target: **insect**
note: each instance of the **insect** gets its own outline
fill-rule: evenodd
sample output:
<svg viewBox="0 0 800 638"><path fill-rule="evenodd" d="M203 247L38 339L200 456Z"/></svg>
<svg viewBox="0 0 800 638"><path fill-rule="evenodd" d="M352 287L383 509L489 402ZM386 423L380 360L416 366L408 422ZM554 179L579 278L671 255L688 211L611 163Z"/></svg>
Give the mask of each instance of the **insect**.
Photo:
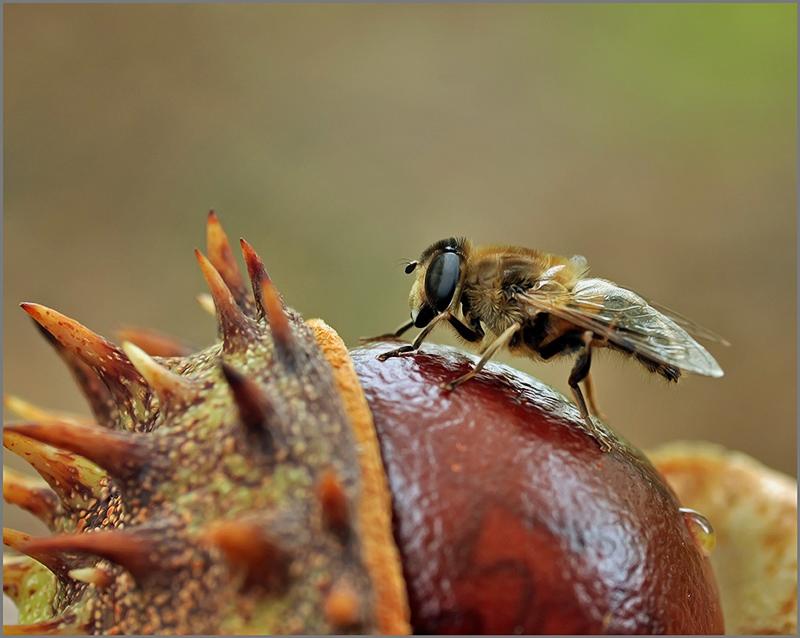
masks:
<svg viewBox="0 0 800 638"><path fill-rule="evenodd" d="M512 353L546 361L558 355L576 355L568 382L583 419L603 449L611 449L606 436L592 420L589 410L600 419L589 374L593 350L608 348L632 357L650 371L661 375L669 381L677 381L684 371L712 377L720 377L724 374L717 361L686 331L727 344L725 340L676 313L649 303L636 294L607 280L588 277L588 264L583 256L566 257L521 247L494 245L474 247L467 238L449 238L436 242L424 250L419 259L408 263L404 272L417 275L410 293L411 319L392 332L374 339L398 338L413 326L422 329L413 342L378 356L382 361L417 349L437 324L448 323L464 340L480 348L482 356L475 366L462 376L441 385L449 391L475 376L498 350L505 347ZM581 389L582 382L586 391L586 400Z"/></svg>

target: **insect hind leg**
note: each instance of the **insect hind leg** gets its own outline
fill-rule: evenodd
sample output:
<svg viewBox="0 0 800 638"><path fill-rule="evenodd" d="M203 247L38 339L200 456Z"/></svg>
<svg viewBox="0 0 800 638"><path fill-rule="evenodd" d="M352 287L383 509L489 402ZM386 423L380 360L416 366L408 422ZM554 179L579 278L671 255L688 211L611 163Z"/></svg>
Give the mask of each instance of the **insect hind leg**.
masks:
<svg viewBox="0 0 800 638"><path fill-rule="evenodd" d="M610 440L606 433L595 424L589 411L579 384L588 378L591 362L593 335L592 331L584 331L580 337L584 344L570 374L568 381L581 415L589 430L598 442L602 450L609 452L612 448ZM593 409L595 408L593 388L590 381L587 389Z"/></svg>
<svg viewBox="0 0 800 638"><path fill-rule="evenodd" d="M601 421L608 422L608 420L599 408L596 400L593 379L590 373L587 373L583 382L586 395L586 398L590 412Z"/></svg>

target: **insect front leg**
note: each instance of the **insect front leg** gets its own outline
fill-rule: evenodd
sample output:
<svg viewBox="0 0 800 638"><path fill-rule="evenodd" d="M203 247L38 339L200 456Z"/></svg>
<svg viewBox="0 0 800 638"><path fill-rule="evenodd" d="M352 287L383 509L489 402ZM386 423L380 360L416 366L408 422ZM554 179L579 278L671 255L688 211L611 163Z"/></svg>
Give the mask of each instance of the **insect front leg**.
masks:
<svg viewBox="0 0 800 638"><path fill-rule="evenodd" d="M363 344L374 341L381 341L397 339L414 326L414 320L408 320L398 327L394 332L386 333L372 337L363 338L359 338L358 343Z"/></svg>
<svg viewBox="0 0 800 638"><path fill-rule="evenodd" d="M445 315L437 315L417 336L411 344L405 345L398 348L382 354L377 357L380 361L384 361L389 358L397 356L418 349L425 338L442 318Z"/></svg>
<svg viewBox="0 0 800 638"><path fill-rule="evenodd" d="M521 328L521 324L514 324L503 332L500 336L487 347L478 363L468 372L460 377L450 382L442 382L441 387L447 390L452 390L459 385L475 376L485 365L498 350L508 344L514 334Z"/></svg>
<svg viewBox="0 0 800 638"><path fill-rule="evenodd" d="M602 450L610 451L612 447L609 439L605 432L594 423L589 412L579 385L588 376L591 363L591 356L593 335L592 331L585 331L581 336L584 346L570 374L568 381L581 415L587 425L589 430L596 438ZM592 390L592 403L594 403Z"/></svg>

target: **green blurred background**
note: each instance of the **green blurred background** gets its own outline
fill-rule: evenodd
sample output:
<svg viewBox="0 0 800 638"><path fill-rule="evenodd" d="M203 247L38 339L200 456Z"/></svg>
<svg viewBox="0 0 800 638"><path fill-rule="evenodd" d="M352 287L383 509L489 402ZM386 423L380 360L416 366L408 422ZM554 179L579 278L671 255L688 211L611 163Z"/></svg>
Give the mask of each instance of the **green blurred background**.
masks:
<svg viewBox="0 0 800 638"><path fill-rule="evenodd" d="M49 408L88 411L65 369L17 304L34 300L59 310L106 336L122 323L153 327L205 346L214 336L213 320L198 307L194 295L206 290L191 249L204 246L205 216L214 207L233 241L242 235L258 250L287 301L306 317L323 317L352 346L360 336L391 330L408 316L407 293L411 282L397 262L417 256L430 242L456 233L483 242L514 243L588 258L594 274L616 281L685 314L730 339L732 348L708 345L727 373L723 380L690 377L677 388L645 375L638 366L611 356L598 358L593 369L601 406L615 428L643 449L678 438L713 440L747 452L770 465L796 475L796 320L797 286L796 7L788 4L514 5L4 5L4 390ZM566 392L570 361L548 364L503 358ZM432 340L455 344L447 331L435 332Z"/></svg>

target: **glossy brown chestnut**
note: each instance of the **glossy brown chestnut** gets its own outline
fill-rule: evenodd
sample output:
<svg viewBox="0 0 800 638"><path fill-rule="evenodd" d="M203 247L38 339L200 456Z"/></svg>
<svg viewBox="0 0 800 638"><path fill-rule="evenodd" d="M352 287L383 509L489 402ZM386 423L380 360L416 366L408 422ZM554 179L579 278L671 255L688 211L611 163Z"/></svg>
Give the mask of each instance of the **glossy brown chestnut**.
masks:
<svg viewBox="0 0 800 638"><path fill-rule="evenodd" d="M411 610L411 623L416 633L587 633L714 634L723 632L722 613L712 568L687 528L676 497L647 459L615 434L614 450L604 453L582 423L576 408L553 389L507 366L491 363L476 377L449 393L438 386L466 372L474 361L451 347L424 345L421 351L380 362L375 356L398 345L383 341L350 352L373 415L394 504L395 535L401 554Z"/></svg>

